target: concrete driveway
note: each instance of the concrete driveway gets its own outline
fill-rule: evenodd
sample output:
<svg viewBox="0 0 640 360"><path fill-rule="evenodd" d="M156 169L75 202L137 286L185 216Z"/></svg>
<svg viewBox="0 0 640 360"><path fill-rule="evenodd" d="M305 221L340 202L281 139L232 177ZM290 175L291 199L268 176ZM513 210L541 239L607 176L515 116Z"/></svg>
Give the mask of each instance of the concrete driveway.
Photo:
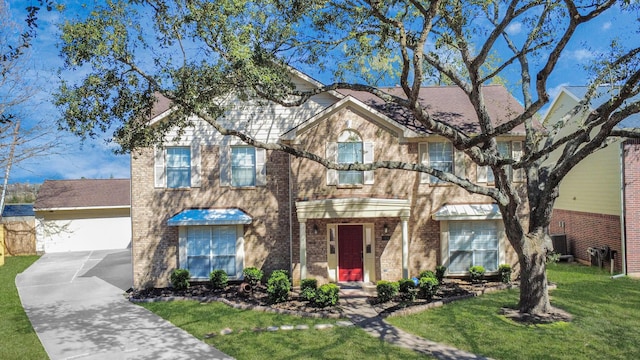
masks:
<svg viewBox="0 0 640 360"><path fill-rule="evenodd" d="M132 274L130 250L110 250L45 254L24 272L16 276L16 283L23 306L50 359L229 359L227 355L206 344L145 309L129 302L122 294L132 285Z"/></svg>

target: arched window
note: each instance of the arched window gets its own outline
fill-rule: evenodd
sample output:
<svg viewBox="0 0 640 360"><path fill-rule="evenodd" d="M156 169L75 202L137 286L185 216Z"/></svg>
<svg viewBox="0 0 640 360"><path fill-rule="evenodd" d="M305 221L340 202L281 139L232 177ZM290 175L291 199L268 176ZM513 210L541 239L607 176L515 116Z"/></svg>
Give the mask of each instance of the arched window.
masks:
<svg viewBox="0 0 640 360"><path fill-rule="evenodd" d="M345 130L340 135L338 139L338 146L337 150L338 158L338 163L344 164L363 163L363 144L362 139L359 134L352 130ZM338 183L341 185L346 185L363 184L363 171L339 171L338 176Z"/></svg>

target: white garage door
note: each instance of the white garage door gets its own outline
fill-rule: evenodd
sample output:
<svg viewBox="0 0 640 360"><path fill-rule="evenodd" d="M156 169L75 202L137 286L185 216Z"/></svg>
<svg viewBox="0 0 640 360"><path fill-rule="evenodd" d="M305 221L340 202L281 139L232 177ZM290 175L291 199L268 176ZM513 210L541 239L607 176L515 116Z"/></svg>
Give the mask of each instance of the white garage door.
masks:
<svg viewBox="0 0 640 360"><path fill-rule="evenodd" d="M38 249L46 253L76 251L119 249L124 249L129 246L131 239L131 224L130 217L126 216L120 217L104 217L106 218L95 217L89 218L53 219L49 216L44 218L39 218L36 225Z"/></svg>

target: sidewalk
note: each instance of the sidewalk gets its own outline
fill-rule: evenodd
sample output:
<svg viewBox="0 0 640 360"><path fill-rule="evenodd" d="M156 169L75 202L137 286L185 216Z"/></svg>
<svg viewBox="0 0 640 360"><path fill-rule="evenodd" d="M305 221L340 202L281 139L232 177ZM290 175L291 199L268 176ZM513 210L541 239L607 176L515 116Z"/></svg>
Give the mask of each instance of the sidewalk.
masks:
<svg viewBox="0 0 640 360"><path fill-rule="evenodd" d="M356 325L362 328L370 335L395 345L410 349L424 354L428 354L442 360L473 359L478 360L487 358L468 353L461 350L416 336L403 331L385 322L369 304L367 301L367 295L362 289L350 289L342 288L340 291L340 300L346 316Z"/></svg>
<svg viewBox="0 0 640 360"><path fill-rule="evenodd" d="M117 268L131 272L131 267L106 262L122 260L127 254L121 251L81 252L46 254L25 271L16 277L16 283L23 306L40 340L51 359L221 359L231 359L227 355L206 344L142 307L132 304L122 294L132 284L125 282L126 276L116 276Z"/></svg>

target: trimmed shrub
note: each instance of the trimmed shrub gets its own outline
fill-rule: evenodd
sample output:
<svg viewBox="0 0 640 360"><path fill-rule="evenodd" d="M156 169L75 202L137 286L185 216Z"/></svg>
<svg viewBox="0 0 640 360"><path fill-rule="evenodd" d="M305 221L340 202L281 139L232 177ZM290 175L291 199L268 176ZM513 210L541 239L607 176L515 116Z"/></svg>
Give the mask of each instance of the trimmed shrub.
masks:
<svg viewBox="0 0 640 360"><path fill-rule="evenodd" d="M447 266L440 265L438 266L436 266L436 274L435 272L436 278L441 285L442 285L445 274L447 268L445 267Z"/></svg>
<svg viewBox="0 0 640 360"><path fill-rule="evenodd" d="M223 289L227 286L228 282L228 276L226 272L224 270L220 269L216 269L211 272L209 276L210 280L211 287L214 289Z"/></svg>
<svg viewBox="0 0 640 360"><path fill-rule="evenodd" d="M413 302L416 298L417 294L417 287L413 279L402 279L398 281L399 292L401 296L403 301Z"/></svg>
<svg viewBox="0 0 640 360"><path fill-rule="evenodd" d="M422 277L419 281L419 296L424 299L431 300L436 293L439 287L439 281L434 277Z"/></svg>
<svg viewBox="0 0 640 360"><path fill-rule="evenodd" d="M281 270L277 270L272 273L267 282L267 292L270 303L278 303L286 301L288 298L289 293L291 289L291 284L288 276L288 272Z"/></svg>
<svg viewBox="0 0 640 360"><path fill-rule="evenodd" d="M506 284L510 283L511 279L512 270L510 265L508 264L500 264L498 270L501 282L505 283Z"/></svg>
<svg viewBox="0 0 640 360"><path fill-rule="evenodd" d="M255 287L261 280L263 276L263 271L255 267L248 267L243 270L243 274L245 281L245 282L249 283L252 287Z"/></svg>
<svg viewBox="0 0 640 360"><path fill-rule="evenodd" d="M436 278L436 277L433 271L429 270L425 270L421 272L420 271L418 278L419 279L423 278L424 277L429 277Z"/></svg>
<svg viewBox="0 0 640 360"><path fill-rule="evenodd" d="M469 269L470 276L471 280L473 283L477 283L481 282L484 278L485 273L485 269L484 267L480 265L475 265L477 266L471 266Z"/></svg>
<svg viewBox="0 0 640 360"><path fill-rule="evenodd" d="M176 269L171 272L170 278L171 286L177 290L186 290L189 286L189 282L190 274L189 270L185 269Z"/></svg>
<svg viewBox="0 0 640 360"><path fill-rule="evenodd" d="M378 300L381 302L387 302L391 300L398 294L399 290L399 282L392 282L384 280L377 281L376 287Z"/></svg>
<svg viewBox="0 0 640 360"><path fill-rule="evenodd" d="M314 304L319 307L323 308L329 306L334 306L338 303L339 299L339 287L335 284L324 284L317 289L315 298L314 299Z"/></svg>
<svg viewBox="0 0 640 360"><path fill-rule="evenodd" d="M301 280L300 293L300 298L305 301L313 301L316 295L317 288L318 288L317 284L317 280L315 279L309 278L311 279L305 279Z"/></svg>

